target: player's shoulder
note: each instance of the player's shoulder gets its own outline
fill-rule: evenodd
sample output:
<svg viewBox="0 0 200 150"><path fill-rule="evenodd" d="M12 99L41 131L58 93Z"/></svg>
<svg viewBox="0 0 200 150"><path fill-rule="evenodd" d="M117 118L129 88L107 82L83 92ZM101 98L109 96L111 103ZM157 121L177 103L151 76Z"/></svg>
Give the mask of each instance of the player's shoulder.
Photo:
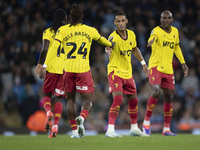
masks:
<svg viewBox="0 0 200 150"><path fill-rule="evenodd" d="M70 24L67 24L62 26L57 30L63 31L61 30L66 30L66 28L69 28Z"/></svg>
<svg viewBox="0 0 200 150"><path fill-rule="evenodd" d="M96 31L98 30L94 27L88 25L82 24L82 27L86 29L87 30Z"/></svg>
<svg viewBox="0 0 200 150"><path fill-rule="evenodd" d="M43 34L49 33L50 31L50 27L46 29L43 31Z"/></svg>
<svg viewBox="0 0 200 150"><path fill-rule="evenodd" d="M178 34L178 29L176 27L172 26L171 27L173 32L177 32Z"/></svg>
<svg viewBox="0 0 200 150"><path fill-rule="evenodd" d="M126 29L128 33L128 34L135 35L135 32L133 30L127 29Z"/></svg>

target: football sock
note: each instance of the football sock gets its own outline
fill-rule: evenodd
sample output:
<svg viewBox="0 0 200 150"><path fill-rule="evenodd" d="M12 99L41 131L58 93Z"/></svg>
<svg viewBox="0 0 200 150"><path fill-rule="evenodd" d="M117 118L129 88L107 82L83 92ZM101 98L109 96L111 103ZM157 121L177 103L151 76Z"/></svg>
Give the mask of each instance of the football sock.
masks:
<svg viewBox="0 0 200 150"><path fill-rule="evenodd" d="M170 128L168 127L164 127L163 130L163 132L170 131Z"/></svg>
<svg viewBox="0 0 200 150"><path fill-rule="evenodd" d="M54 125L58 125L59 123L59 122L62 112L63 109L62 104L61 102L56 102L55 104L54 115L55 113L54 117L55 115L54 124Z"/></svg>
<svg viewBox="0 0 200 150"><path fill-rule="evenodd" d="M115 130L114 127L115 129L115 125L113 124L109 124L108 127L107 132L111 132Z"/></svg>
<svg viewBox="0 0 200 150"><path fill-rule="evenodd" d="M144 120L143 125L144 126L148 128L149 128L150 124L150 121L148 121Z"/></svg>
<svg viewBox="0 0 200 150"><path fill-rule="evenodd" d="M86 119L89 113L86 109L83 109L80 114L81 118L82 116L84 120Z"/></svg>
<svg viewBox="0 0 200 150"><path fill-rule="evenodd" d="M128 100L128 111L130 118L131 124L136 124L137 123L138 109L138 105L137 107L138 101L138 99L136 98L132 100Z"/></svg>
<svg viewBox="0 0 200 150"><path fill-rule="evenodd" d="M145 115L145 119L143 120L150 121L150 117L151 117L153 111L158 99L156 99L151 96L148 101L147 106L146 114Z"/></svg>
<svg viewBox="0 0 200 150"><path fill-rule="evenodd" d="M117 95L119 96L116 96L113 98L113 102L110 108L109 113L109 126L110 124L114 125L118 115L119 111L121 105L123 100L123 96L121 95Z"/></svg>
<svg viewBox="0 0 200 150"><path fill-rule="evenodd" d="M170 125L172 116L173 108L171 107L173 107L172 103L168 103L164 102L164 128L167 128L164 130L169 129L170 132Z"/></svg>
<svg viewBox="0 0 200 150"><path fill-rule="evenodd" d="M46 96L44 96L42 102L43 100L43 105L46 112L51 111L51 101L50 97Z"/></svg>
<svg viewBox="0 0 200 150"><path fill-rule="evenodd" d="M137 130L138 128L138 124L136 122L135 124L131 124L131 130Z"/></svg>
<svg viewBox="0 0 200 150"><path fill-rule="evenodd" d="M70 126L71 124L72 131L77 130L77 125L76 120L69 120Z"/></svg>

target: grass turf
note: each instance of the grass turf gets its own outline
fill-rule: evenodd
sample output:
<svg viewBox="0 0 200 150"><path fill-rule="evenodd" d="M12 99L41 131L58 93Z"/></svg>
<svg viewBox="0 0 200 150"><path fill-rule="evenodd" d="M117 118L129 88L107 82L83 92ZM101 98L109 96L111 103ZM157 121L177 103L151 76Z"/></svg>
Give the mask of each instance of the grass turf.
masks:
<svg viewBox="0 0 200 150"><path fill-rule="evenodd" d="M123 136L123 138L108 138L103 135L93 136L85 136L84 138L76 139L70 139L70 136L61 134L59 134L57 138L48 138L47 135L30 136L28 135L18 135L7 137L0 135L0 150L132 150L130 149L137 150L199 150L200 146L200 136L196 135L184 134L180 134L175 137L171 137L163 136L159 134L154 134L150 137L141 137Z"/></svg>

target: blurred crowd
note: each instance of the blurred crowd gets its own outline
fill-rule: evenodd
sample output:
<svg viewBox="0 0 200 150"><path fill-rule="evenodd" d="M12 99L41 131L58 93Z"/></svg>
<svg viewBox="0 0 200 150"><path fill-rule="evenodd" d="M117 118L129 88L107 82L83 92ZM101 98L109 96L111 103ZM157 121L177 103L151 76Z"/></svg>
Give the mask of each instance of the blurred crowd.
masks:
<svg viewBox="0 0 200 150"><path fill-rule="evenodd" d="M43 109L41 103L43 82L35 75L34 70L38 60L42 44L42 34L44 30L50 26L53 19L53 13L56 8L64 8L68 15L70 10L73 0L44 0L4 0L0 2L0 126L13 127L21 127L25 126L27 120L35 111ZM181 124L200 124L200 31L200 0L137 0L114 0L110 1L106 0L83 0L76 2L84 9L84 17L83 22L98 29L101 34L107 38L108 36L115 28L113 24L114 14L119 11L123 11L127 14L129 21L128 28L135 32L137 40L137 44L147 62L150 56L151 49L146 47L147 41L151 31L155 26L160 25L160 16L161 12L167 9L173 13L174 21L173 26L178 28L180 35L180 45L187 64L190 69L189 76L183 79L183 73L180 62L174 57L173 65L175 74L175 79L176 83L175 87L174 108L173 121L176 125ZM107 73L106 69L109 59L103 47L94 42L91 51L91 69L95 85L95 93L93 99L93 109L86 122L86 129L94 129L104 133L108 120L108 112L112 101L112 97L108 91ZM133 76L136 82L139 100L139 106L138 123L143 122L147 101L150 95L150 85L145 77L140 63L133 57L132 61L133 69ZM130 123L129 118L126 98L125 97L116 124L120 126L129 127ZM163 101L161 96L151 119L152 123L163 123ZM66 101L63 101L64 109L60 126L67 126ZM77 99L77 105L79 112L81 104L80 96L78 94Z"/></svg>

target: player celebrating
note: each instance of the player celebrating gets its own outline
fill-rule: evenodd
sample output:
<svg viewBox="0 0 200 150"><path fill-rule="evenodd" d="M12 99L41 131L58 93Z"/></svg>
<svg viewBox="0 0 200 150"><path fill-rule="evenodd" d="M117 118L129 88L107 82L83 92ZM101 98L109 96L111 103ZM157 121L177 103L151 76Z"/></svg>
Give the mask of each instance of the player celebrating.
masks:
<svg viewBox="0 0 200 150"><path fill-rule="evenodd" d="M186 64L179 45L179 34L176 28L171 26L173 21L172 12L166 10L161 13L161 17L160 19L161 25L156 27L152 30L151 35L148 41L148 47L150 46L152 47L152 51L149 62L150 73L149 77L149 81L151 85L152 94L148 101L147 108L143 125L143 132L150 135L150 118L154 108L156 104L162 89L163 94L164 98L164 126L163 130L162 135L167 136L176 136L176 134L171 132L170 127L171 120L173 108L172 104L173 100L174 90L175 84L172 65L173 58L174 52L177 57L182 65L182 68L184 72L184 77L188 76L188 68Z"/></svg>
<svg viewBox="0 0 200 150"><path fill-rule="evenodd" d="M115 132L115 122L117 118L123 99L123 92L127 96L128 100L128 112L130 116L131 126L130 134L134 136L148 136L141 131L138 127L137 123L138 107L137 108L138 101L135 83L132 74L131 53L133 52L134 56L140 61L143 67L143 70L147 78L148 76L148 68L139 49L137 48L136 37L133 31L126 29L126 24L127 26L128 20L126 14L122 12L118 12L115 16L114 23L117 29L117 30L110 34L109 38L113 38L113 41L116 42L116 46L112 49L106 47L106 50L109 54L110 58L108 66L107 65L108 70L109 92L112 93L113 98L113 102L110 108L109 115L109 120L108 127L107 131L105 135L108 137L122 137Z"/></svg>
<svg viewBox="0 0 200 150"><path fill-rule="evenodd" d="M92 79L90 70L89 61L90 48L93 40L97 41L101 45L113 47L115 43L110 42L100 35L96 29L83 24L82 23L83 13L81 8L74 3L70 12L70 25L66 25L62 27L58 30L52 47L50 52L52 52L52 56L56 57L56 49L59 47L60 43L63 43L66 57L64 71L64 86L68 102L67 104L67 108L69 119L70 124L73 131L71 138L78 138L84 136L84 126L83 124L88 115L90 110L91 110L92 102L91 98L94 91L94 84ZM80 116L76 118L77 114L75 105L75 101L76 91L80 93L82 98L83 102L82 110ZM46 61L50 61L52 58L48 56Z"/></svg>
<svg viewBox="0 0 200 150"><path fill-rule="evenodd" d="M42 100L44 104L44 108L46 112L47 117L46 118L45 129L46 131L51 130L51 135L50 133L49 137L56 137L58 130L58 125L61 115L62 111L62 107L61 98L64 97L63 84L63 67L64 55L62 51L61 46L60 44L60 47L56 49L57 53L56 57L47 63L46 60L44 64L45 67L43 68L42 64L44 60L49 54L49 52L47 53L48 50L52 45L55 35L56 32L58 28L67 23L67 17L66 12L62 9L57 9L54 14L54 19L52 24L50 28L46 29L43 33L43 44L38 64L35 71L40 77L42 79L44 78L43 90L44 96ZM54 116L51 110L51 98L55 93L55 101ZM54 120L54 124L51 129L51 122L53 116L55 117Z"/></svg>

